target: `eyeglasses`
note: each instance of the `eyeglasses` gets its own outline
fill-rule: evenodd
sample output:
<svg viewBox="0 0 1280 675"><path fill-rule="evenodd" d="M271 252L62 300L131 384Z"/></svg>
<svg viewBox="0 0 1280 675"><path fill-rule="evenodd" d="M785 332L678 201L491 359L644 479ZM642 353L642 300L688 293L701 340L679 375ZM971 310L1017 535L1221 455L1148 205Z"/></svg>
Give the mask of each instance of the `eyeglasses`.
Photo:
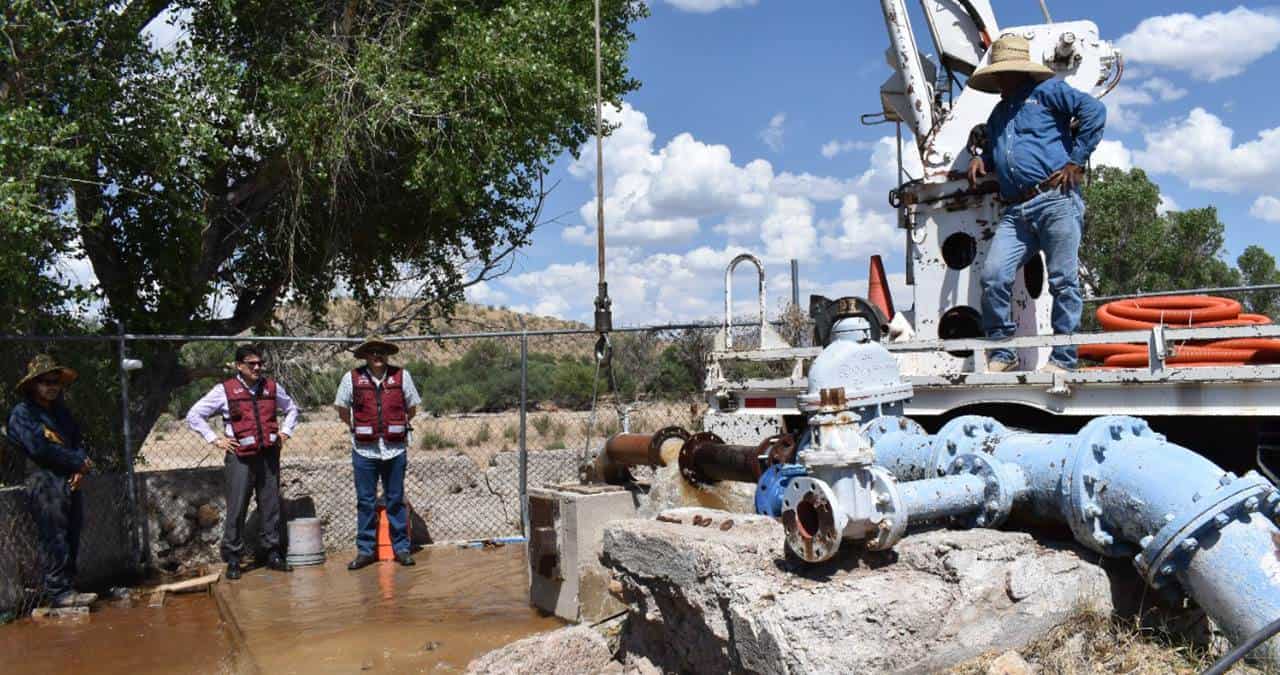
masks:
<svg viewBox="0 0 1280 675"><path fill-rule="evenodd" d="M49 378L41 378L36 381L36 383L41 385L48 386L58 386L62 384L62 379L59 377L53 377Z"/></svg>
<svg viewBox="0 0 1280 675"><path fill-rule="evenodd" d="M366 352L365 355L367 358L374 359L380 359L385 360L388 356L388 354L381 352Z"/></svg>
<svg viewBox="0 0 1280 675"><path fill-rule="evenodd" d="M266 364L262 361L243 361L242 364L251 368L252 369L258 369L265 368Z"/></svg>

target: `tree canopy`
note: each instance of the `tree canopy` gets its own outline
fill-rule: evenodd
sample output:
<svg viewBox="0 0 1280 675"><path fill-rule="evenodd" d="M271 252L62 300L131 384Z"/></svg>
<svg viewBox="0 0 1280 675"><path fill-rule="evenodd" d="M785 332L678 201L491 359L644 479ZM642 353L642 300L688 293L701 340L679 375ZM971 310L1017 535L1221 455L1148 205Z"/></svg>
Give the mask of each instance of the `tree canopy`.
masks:
<svg viewBox="0 0 1280 675"><path fill-rule="evenodd" d="M505 271L513 251L528 243L547 189L542 179L551 161L585 143L594 129L593 3L546 0L132 0L128 2L13 0L0 13L0 222L6 245L0 253L0 317L10 331L29 330L84 297L48 272L56 261L79 256L89 261L97 281L91 292L105 322L123 322L131 332L234 334L251 328L266 329L281 302L299 303L321 314L335 289L363 301L409 282L414 300L383 329L395 331L449 310L467 285ZM641 0L604 0L602 18L603 97L613 102L637 86L624 69L633 23L647 12ZM176 346L154 349L145 418L154 419L172 387L182 384ZM178 38L153 46L143 29L159 17L172 23Z"/></svg>
<svg viewBox="0 0 1280 675"><path fill-rule="evenodd" d="M1087 206L1085 230L1080 252L1082 281L1091 295L1104 296L1206 287L1219 287L1280 282L1275 259L1260 246L1250 245L1239 256L1234 267L1226 259L1224 226L1213 206L1182 211L1161 212L1159 189L1140 168L1124 171L1111 167L1094 168L1091 183L1083 190ZM1273 316L1280 307L1280 293L1258 292L1242 299L1248 310Z"/></svg>

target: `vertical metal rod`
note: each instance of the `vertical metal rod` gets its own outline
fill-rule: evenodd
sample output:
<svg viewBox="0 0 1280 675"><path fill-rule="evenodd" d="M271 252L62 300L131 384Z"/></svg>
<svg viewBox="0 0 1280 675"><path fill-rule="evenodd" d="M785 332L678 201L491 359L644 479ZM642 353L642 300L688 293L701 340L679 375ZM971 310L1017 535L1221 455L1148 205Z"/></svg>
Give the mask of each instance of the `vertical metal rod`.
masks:
<svg viewBox="0 0 1280 675"><path fill-rule="evenodd" d="M527 414L527 330L521 334L520 363L520 402L518 452L518 488L521 512L522 534L527 538L530 534L528 509L527 474L527 466L528 456L526 442Z"/></svg>
<svg viewBox="0 0 1280 675"><path fill-rule="evenodd" d="M905 258L906 266L905 283L909 286L914 285L914 271L911 252L911 233L907 226L905 206L900 201L897 210L898 227L906 231L906 247ZM899 121L895 123L896 139L897 184L900 188L904 183L903 154L902 122Z"/></svg>
<svg viewBox="0 0 1280 675"><path fill-rule="evenodd" d="M1040 4L1046 23L1054 23L1051 17L1045 0L1040 0L1039 4Z"/></svg>
<svg viewBox="0 0 1280 675"><path fill-rule="evenodd" d="M798 282L798 260L794 259L790 259L791 277L791 302L794 307L799 308L800 304L799 301L800 296Z"/></svg>
<svg viewBox="0 0 1280 675"><path fill-rule="evenodd" d="M602 285L606 282L605 257L603 156L602 141L603 130L602 113L602 74L600 34L600 0L594 1L595 20L594 29L596 96L595 106L596 120L596 177L598 261L598 283Z"/></svg>
<svg viewBox="0 0 1280 675"><path fill-rule="evenodd" d="M125 495L128 512L129 541L134 557L134 561L140 566L144 561L144 543L140 535L140 523L145 521L137 506L130 407L129 402L128 372L124 364L128 355L124 324L121 320L118 326L118 368L120 380L123 452L125 467L126 491Z"/></svg>

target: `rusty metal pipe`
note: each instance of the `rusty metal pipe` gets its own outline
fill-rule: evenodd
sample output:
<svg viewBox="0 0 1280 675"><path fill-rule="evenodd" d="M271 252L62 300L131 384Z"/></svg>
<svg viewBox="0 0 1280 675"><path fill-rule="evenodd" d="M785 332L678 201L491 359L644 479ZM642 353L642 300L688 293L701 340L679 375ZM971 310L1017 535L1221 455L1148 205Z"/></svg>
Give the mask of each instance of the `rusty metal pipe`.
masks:
<svg viewBox="0 0 1280 675"><path fill-rule="evenodd" d="M759 478L764 468L760 458L762 451L760 447L731 445L725 444L721 438L711 432L702 432L692 436L681 448L679 459L681 474L690 482L701 484L728 481L755 483Z"/></svg>
<svg viewBox="0 0 1280 675"><path fill-rule="evenodd" d="M599 461L599 472L605 481L611 483L624 483L632 480L630 467L643 466L663 467L678 454L679 449L690 436L689 432L679 427L671 426L652 434L625 433L617 434L607 440Z"/></svg>

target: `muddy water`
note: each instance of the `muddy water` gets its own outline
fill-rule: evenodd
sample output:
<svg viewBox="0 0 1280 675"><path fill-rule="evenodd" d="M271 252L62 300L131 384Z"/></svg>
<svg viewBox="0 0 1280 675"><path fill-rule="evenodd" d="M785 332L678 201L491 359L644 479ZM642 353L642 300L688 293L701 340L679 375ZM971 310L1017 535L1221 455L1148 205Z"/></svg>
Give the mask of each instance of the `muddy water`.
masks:
<svg viewBox="0 0 1280 675"><path fill-rule="evenodd" d="M385 561L352 573L344 569L349 556L332 556L324 567L300 568L287 575L256 569L237 582L221 585L219 591L230 609L247 651L264 673L446 672L463 670L470 659L505 643L562 625L557 619L540 615L529 607L524 547L510 546L492 550L441 547L425 549L416 555L417 566L409 569Z"/></svg>
<svg viewBox="0 0 1280 675"><path fill-rule="evenodd" d="M97 674L141 675L151 673L234 673L240 669L235 662L229 635L221 622L215 601L208 593L169 596L163 608L149 608L145 596L130 609L103 602L86 618L39 622L27 619L0 628L0 671L8 675L27 673L80 675Z"/></svg>
<svg viewBox="0 0 1280 675"><path fill-rule="evenodd" d="M668 461L667 466L657 468L654 472L649 497L647 512L656 513L666 509L679 507L698 506L732 512L753 513L755 485L746 483L722 482L706 486L693 485L683 478L675 462Z"/></svg>

